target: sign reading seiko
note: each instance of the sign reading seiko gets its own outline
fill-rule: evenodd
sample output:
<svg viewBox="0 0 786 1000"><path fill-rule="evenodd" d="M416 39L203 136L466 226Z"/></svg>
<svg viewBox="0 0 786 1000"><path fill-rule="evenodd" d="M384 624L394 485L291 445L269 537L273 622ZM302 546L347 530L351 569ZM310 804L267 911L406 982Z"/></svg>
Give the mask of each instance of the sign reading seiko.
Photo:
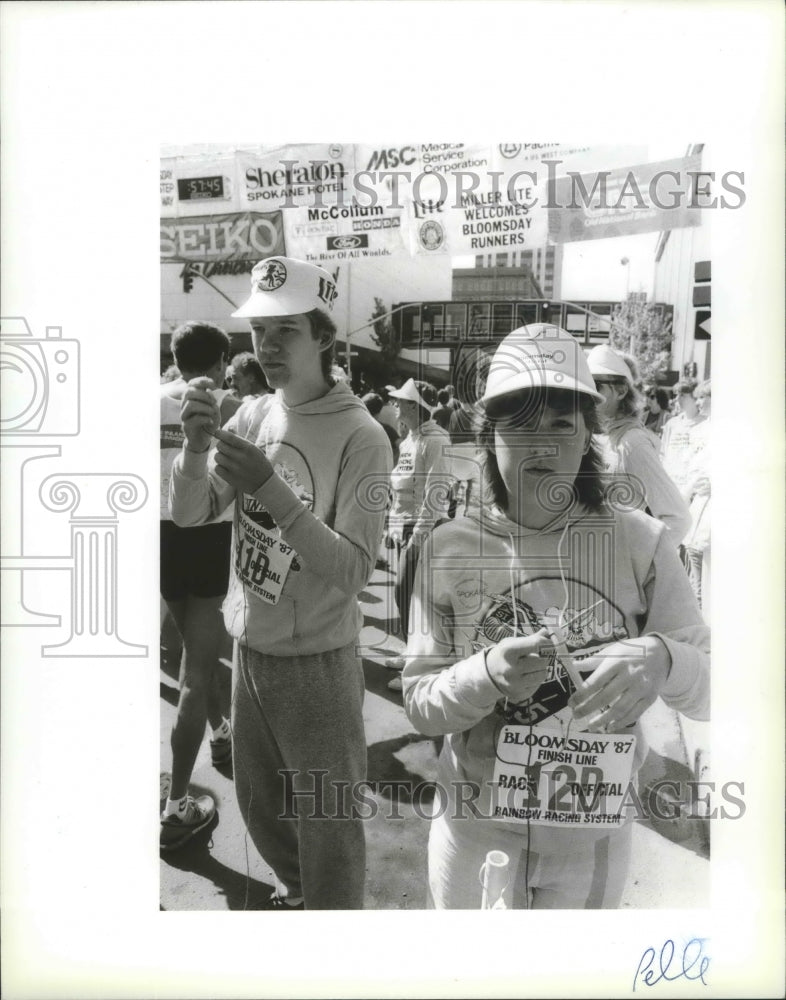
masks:
<svg viewBox="0 0 786 1000"><path fill-rule="evenodd" d="M281 212L274 212L266 214L247 212L221 215L192 217L177 219L162 219L160 229L160 255L162 260L181 260L209 262L235 260L256 260L285 252Z"/></svg>

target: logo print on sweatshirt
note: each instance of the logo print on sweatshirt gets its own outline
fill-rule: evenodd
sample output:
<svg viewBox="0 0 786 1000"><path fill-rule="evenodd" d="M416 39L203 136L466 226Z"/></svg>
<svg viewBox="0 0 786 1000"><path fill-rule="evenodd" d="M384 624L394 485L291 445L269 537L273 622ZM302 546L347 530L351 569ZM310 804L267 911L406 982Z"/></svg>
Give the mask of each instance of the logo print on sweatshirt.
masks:
<svg viewBox="0 0 786 1000"><path fill-rule="evenodd" d="M477 625L471 648L476 652L510 637L532 635L544 628L553 629L562 620L566 627L565 644L570 652L580 650L589 657L610 642L616 642L627 638L629 634L617 610L590 588L581 588L586 591L580 610L569 610L563 615L556 603L551 602L544 612L536 611L530 602L518 597L512 598L510 593L490 595L490 605ZM549 677L528 700L518 705L499 702L495 709L508 723L525 724L536 724L563 709L575 688L556 652L549 657ZM562 590L561 581L542 580L523 585L519 590L530 590L542 600L546 594L540 587L536 589L532 584L550 584ZM601 624L601 618L596 614L599 604L603 604L603 616L612 615L616 624ZM581 660L576 665L581 672Z"/></svg>
<svg viewBox="0 0 786 1000"><path fill-rule="evenodd" d="M286 267L279 261L273 260L265 263L262 273L256 278L256 286L259 291L273 291L279 288L285 283L287 276Z"/></svg>
<svg viewBox="0 0 786 1000"><path fill-rule="evenodd" d="M304 484L296 469L282 461L274 461L274 472L282 479L309 510L313 509L314 499L313 488ZM277 526L267 509L262 502L244 493L243 502L243 510L248 518L266 530L275 530Z"/></svg>

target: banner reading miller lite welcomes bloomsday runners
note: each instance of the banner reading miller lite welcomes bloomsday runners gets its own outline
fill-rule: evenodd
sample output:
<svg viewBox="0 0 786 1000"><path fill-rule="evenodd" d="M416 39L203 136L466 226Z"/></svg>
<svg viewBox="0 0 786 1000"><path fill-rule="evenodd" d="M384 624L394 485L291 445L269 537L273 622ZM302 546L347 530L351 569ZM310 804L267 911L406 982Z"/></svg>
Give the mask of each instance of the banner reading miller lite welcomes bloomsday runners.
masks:
<svg viewBox="0 0 786 1000"><path fill-rule="evenodd" d="M708 186L711 175L702 172L698 154L649 164L641 147L588 147L553 144L518 144L412 143L387 147L358 144L301 144L271 148L222 150L218 153L168 157L161 165L161 259L203 261L218 267L280 253L319 263L368 258L388 258L401 253L467 255L532 249L544 245L697 225L702 208L712 207ZM720 207L738 207L744 202L743 177L732 172L721 177Z"/></svg>

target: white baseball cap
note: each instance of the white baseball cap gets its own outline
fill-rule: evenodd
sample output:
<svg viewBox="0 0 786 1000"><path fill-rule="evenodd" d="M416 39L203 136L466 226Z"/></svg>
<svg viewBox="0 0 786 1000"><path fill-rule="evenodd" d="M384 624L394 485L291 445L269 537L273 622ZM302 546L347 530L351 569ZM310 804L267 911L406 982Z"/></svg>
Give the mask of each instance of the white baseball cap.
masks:
<svg viewBox="0 0 786 1000"><path fill-rule="evenodd" d="M232 313L232 317L245 318L294 315L307 313L316 308L331 311L337 294L335 281L327 271L317 265L281 256L267 258L257 263L251 273L251 296L239 309Z"/></svg>
<svg viewBox="0 0 786 1000"><path fill-rule="evenodd" d="M589 368L593 376L601 376L625 379L628 383L633 384L633 375L624 358L615 350L606 344L597 346L590 351L587 357Z"/></svg>
<svg viewBox="0 0 786 1000"><path fill-rule="evenodd" d="M421 394L414 379L410 378L400 388L389 391L388 395L392 398L411 401L416 403L432 414L436 407L428 403Z"/></svg>
<svg viewBox="0 0 786 1000"><path fill-rule="evenodd" d="M596 388L585 355L576 339L569 333L556 326L541 323L521 327L506 336L499 345L491 361L485 391L482 398L484 404L503 396L528 389L539 388L564 389L587 394L601 402L603 398Z"/></svg>

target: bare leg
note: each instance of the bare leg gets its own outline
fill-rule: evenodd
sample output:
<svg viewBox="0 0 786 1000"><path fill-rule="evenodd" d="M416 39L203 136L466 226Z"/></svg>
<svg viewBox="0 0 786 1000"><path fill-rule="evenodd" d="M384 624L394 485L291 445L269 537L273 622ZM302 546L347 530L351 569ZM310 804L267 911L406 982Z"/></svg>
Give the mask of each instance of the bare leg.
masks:
<svg viewBox="0 0 786 1000"><path fill-rule="evenodd" d="M205 598L188 597L185 601L168 603L170 610L183 638L183 650L180 673L180 694L176 721L172 729L171 742L173 762L170 798L177 799L186 795L197 754L204 737L206 723L209 715L212 727L217 729L222 720L216 668L225 633L220 611L223 597Z"/></svg>

